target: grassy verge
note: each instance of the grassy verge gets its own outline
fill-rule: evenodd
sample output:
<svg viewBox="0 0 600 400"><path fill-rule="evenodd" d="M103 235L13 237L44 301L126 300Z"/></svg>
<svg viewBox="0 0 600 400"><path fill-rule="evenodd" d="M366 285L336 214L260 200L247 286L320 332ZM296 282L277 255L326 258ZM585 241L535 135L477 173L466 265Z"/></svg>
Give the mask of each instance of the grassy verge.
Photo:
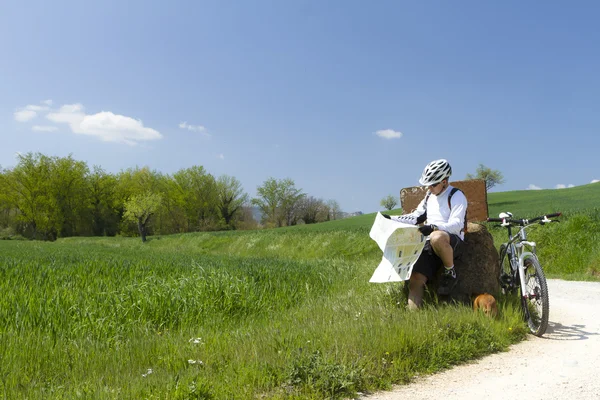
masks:
<svg viewBox="0 0 600 400"><path fill-rule="evenodd" d="M571 280L594 281L600 280L600 209L589 209L570 212L566 212L559 218L560 222L544 225L538 225L528 229L528 240L536 242L538 255L547 277ZM494 242L498 245L508 239L506 229L491 223L487 225L494 238ZM533 213L525 216L536 216L541 213Z"/></svg>
<svg viewBox="0 0 600 400"><path fill-rule="evenodd" d="M0 385L0 395L6 398L59 398L240 399L257 398L292 399L353 397L356 393L388 388L394 383L405 382L417 374L429 373L502 349L524 337L526 331L515 307L505 302L501 318L493 321L472 312L468 307L432 305L417 314L405 311L405 300L399 285L375 285L367 282L382 254L368 237L368 227L333 227L325 225L318 228L186 235L155 238L144 246L137 240L123 238L71 239L51 243L0 241Z"/></svg>

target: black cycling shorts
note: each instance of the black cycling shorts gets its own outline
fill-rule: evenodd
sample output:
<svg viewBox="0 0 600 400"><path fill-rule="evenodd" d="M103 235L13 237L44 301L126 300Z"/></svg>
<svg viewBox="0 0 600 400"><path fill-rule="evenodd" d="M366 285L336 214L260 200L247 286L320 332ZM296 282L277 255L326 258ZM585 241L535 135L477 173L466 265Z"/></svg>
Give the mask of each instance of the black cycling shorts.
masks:
<svg viewBox="0 0 600 400"><path fill-rule="evenodd" d="M435 275L439 268L443 266L442 260L437 256L431 247L429 239L427 240L420 256L414 265L412 271L412 273L418 272L425 276L430 281ZM463 242L458 235L449 233L450 239L450 244L453 249L453 255L455 260L460 256L462 248Z"/></svg>

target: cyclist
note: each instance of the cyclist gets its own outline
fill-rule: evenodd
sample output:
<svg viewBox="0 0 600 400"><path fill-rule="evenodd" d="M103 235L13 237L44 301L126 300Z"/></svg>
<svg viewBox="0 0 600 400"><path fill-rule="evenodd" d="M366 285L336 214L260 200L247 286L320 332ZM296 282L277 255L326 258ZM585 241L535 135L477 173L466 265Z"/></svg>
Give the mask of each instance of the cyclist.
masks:
<svg viewBox="0 0 600 400"><path fill-rule="evenodd" d="M451 186L448 181L452 171L451 167L447 160L441 159L430 162L423 171L419 183L428 188L426 196L412 213L399 216L383 216L401 222L415 225L425 223L419 227L419 231L428 238L424 248L419 258L413 267L409 283L408 309L416 309L422 306L424 290L427 281L434 277L439 268L443 265L444 269L438 291L439 295L449 295L457 282L457 275L454 266L454 261L460 254L463 243L466 224L467 200L463 192Z"/></svg>

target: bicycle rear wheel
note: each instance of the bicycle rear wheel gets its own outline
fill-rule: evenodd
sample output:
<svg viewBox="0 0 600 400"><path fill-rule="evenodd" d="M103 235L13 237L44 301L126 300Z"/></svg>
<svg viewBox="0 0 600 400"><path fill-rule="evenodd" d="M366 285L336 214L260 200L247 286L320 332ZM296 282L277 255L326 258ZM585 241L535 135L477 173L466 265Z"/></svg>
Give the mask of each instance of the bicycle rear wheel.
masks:
<svg viewBox="0 0 600 400"><path fill-rule="evenodd" d="M520 288L520 293L521 303L525 319L528 324L531 333L540 337L544 334L548 326L549 310L549 301L547 284L544 272L537 258L533 254L524 258L525 276L525 288Z"/></svg>

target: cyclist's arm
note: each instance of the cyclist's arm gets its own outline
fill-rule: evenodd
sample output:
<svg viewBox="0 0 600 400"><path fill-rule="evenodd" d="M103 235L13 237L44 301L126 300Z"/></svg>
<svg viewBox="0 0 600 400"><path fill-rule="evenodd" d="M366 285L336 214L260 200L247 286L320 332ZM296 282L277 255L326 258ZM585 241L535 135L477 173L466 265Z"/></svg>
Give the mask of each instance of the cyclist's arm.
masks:
<svg viewBox="0 0 600 400"><path fill-rule="evenodd" d="M467 212L467 200L463 193L458 190L454 195L451 200L451 208L449 217L447 223L437 223L436 226L441 230L451 233L459 234L464 228L466 212Z"/></svg>
<svg viewBox="0 0 600 400"><path fill-rule="evenodd" d="M391 219L400 222L413 225L417 225L419 217L423 216L426 212L425 203L425 197L413 212L406 214L398 216L391 216ZM426 218L422 218L423 220Z"/></svg>

